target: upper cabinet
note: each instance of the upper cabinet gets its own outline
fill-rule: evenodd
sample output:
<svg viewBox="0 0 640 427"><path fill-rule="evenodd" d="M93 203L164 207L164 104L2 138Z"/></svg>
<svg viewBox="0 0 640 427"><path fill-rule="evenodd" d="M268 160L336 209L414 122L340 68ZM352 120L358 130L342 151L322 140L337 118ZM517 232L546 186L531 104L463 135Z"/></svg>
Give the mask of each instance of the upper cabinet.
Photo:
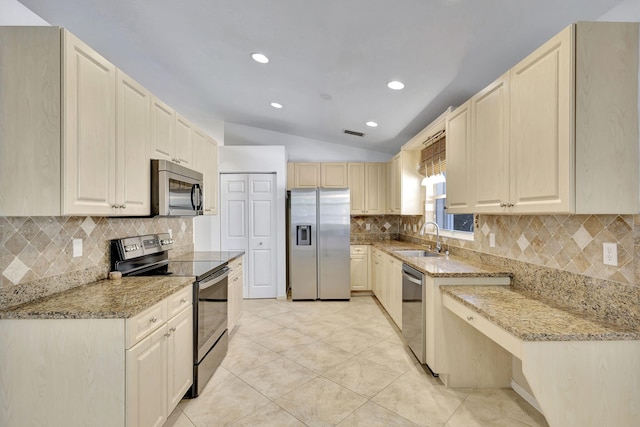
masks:
<svg viewBox="0 0 640 427"><path fill-rule="evenodd" d="M191 140L194 152L193 159L193 168L203 174L204 186L204 215L216 215L218 210L218 177L217 154L217 142L210 137L205 133L194 127L191 127Z"/></svg>
<svg viewBox="0 0 640 427"><path fill-rule="evenodd" d="M422 215L424 210L425 192L421 184L423 177L419 172L421 154L419 150L403 150L388 162L387 166L388 170L388 180L389 188L387 192L387 207L386 212L390 214L411 215Z"/></svg>
<svg viewBox="0 0 640 427"><path fill-rule="evenodd" d="M469 179L469 167L470 125L471 118L470 113L470 102L468 101L447 116L446 121L446 150L447 160L446 175L447 213L454 213L467 210L470 204L469 189L470 184Z"/></svg>
<svg viewBox="0 0 640 427"><path fill-rule="evenodd" d="M78 215L122 216L149 215L150 195L150 158L166 158L191 166L193 162L191 124L87 45L67 31L58 27L0 27L0 93L3 97L0 118L0 216L55 216ZM215 159L216 149L211 149L207 155Z"/></svg>
<svg viewBox="0 0 640 427"><path fill-rule="evenodd" d="M117 211L125 215L150 215L150 199L149 195L150 183L149 163L150 155L150 119L151 93L124 73L118 70L116 74L117 79L116 138L116 199Z"/></svg>
<svg viewBox="0 0 640 427"><path fill-rule="evenodd" d="M348 163L348 188L350 189L351 205L350 213L353 215L381 215L385 213L385 184L386 178L385 163Z"/></svg>
<svg viewBox="0 0 640 427"><path fill-rule="evenodd" d="M316 188L320 187L320 175L321 168L320 163L301 163L294 163L294 188Z"/></svg>
<svg viewBox="0 0 640 427"><path fill-rule="evenodd" d="M452 160L460 163L449 150L449 146L463 146L462 133L447 132L447 196L450 213L520 213L635 214L639 211L638 123L638 23L579 22L565 29L515 66L509 72L471 99L469 106L471 128L466 153L470 160L470 175L453 178L454 172L450 167ZM450 179L467 180L467 186L450 186Z"/></svg>
<svg viewBox="0 0 640 427"><path fill-rule="evenodd" d="M321 188L347 188L347 163L341 162L343 163L321 163Z"/></svg>

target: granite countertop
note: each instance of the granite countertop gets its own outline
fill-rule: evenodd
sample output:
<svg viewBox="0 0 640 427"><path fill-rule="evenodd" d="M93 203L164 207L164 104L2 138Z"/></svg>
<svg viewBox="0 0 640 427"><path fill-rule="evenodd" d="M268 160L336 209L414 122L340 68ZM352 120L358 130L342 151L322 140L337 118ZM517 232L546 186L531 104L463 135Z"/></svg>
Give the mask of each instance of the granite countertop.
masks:
<svg viewBox="0 0 640 427"><path fill-rule="evenodd" d="M245 251L191 251L182 253L175 257L170 257L170 261L212 261L229 262L245 254Z"/></svg>
<svg viewBox="0 0 640 427"><path fill-rule="evenodd" d="M508 286L440 286L442 294L448 295L480 314L523 341L595 341L618 340L640 340L640 331L604 323L585 316L552 306L538 299L531 297Z"/></svg>
<svg viewBox="0 0 640 427"><path fill-rule="evenodd" d="M0 311L0 319L87 319L128 318L133 316L183 288L192 285L195 277L179 277L149 276L147 277L124 277L120 279L112 280L106 279L80 286L33 301Z"/></svg>
<svg viewBox="0 0 640 427"><path fill-rule="evenodd" d="M375 248L379 249L431 277L441 278L456 277L499 277L512 276L511 272L495 270L479 264L475 264L463 258L443 254L433 257L409 257L399 254L393 251L404 249L414 249L425 250L425 247L413 243L390 240L384 241L376 241L369 243Z"/></svg>

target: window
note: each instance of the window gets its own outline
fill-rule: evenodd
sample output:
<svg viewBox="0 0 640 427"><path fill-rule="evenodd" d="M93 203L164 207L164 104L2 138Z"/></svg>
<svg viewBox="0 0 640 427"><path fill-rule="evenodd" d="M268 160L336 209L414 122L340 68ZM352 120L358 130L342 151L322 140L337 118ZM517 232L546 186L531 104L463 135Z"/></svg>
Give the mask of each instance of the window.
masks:
<svg viewBox="0 0 640 427"><path fill-rule="evenodd" d="M447 230L455 232L473 233L474 229L474 214L450 214L446 213L446 182L444 183L434 184L432 199L434 203L434 213L435 221L439 226L441 230Z"/></svg>

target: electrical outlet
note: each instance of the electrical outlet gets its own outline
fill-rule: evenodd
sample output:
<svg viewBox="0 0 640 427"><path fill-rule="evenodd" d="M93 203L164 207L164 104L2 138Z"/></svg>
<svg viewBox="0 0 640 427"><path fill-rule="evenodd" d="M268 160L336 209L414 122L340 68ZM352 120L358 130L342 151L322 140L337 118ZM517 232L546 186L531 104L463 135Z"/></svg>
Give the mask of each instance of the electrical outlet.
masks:
<svg viewBox="0 0 640 427"><path fill-rule="evenodd" d="M407 229L407 225L405 222L403 225L403 230L406 231Z"/></svg>
<svg viewBox="0 0 640 427"><path fill-rule="evenodd" d="M618 266L617 249L617 243L603 243L603 262L605 265Z"/></svg>
<svg viewBox="0 0 640 427"><path fill-rule="evenodd" d="M74 238L73 240L72 238L73 246L73 257L81 257L83 252L83 243L82 239L78 239Z"/></svg>
<svg viewBox="0 0 640 427"><path fill-rule="evenodd" d="M495 233L489 233L489 239L490 247L493 248L496 246L495 237Z"/></svg>
<svg viewBox="0 0 640 427"><path fill-rule="evenodd" d="M413 224L413 231L414 233L417 232L417 225L415 224Z"/></svg>
<svg viewBox="0 0 640 427"><path fill-rule="evenodd" d="M172 233L172 229L168 229L168 233L171 240L173 238Z"/></svg>
<svg viewBox="0 0 640 427"><path fill-rule="evenodd" d="M366 223L366 229L367 231L371 229L369 228L371 228L369 223Z"/></svg>

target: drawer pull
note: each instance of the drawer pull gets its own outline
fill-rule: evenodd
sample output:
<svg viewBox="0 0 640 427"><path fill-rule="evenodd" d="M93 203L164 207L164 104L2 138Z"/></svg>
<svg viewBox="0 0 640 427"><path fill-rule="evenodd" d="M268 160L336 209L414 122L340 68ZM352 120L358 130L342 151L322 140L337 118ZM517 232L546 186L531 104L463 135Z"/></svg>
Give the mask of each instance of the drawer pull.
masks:
<svg viewBox="0 0 640 427"><path fill-rule="evenodd" d="M150 321L150 322L155 323L157 322L158 318L155 316L151 318Z"/></svg>
<svg viewBox="0 0 640 427"><path fill-rule="evenodd" d="M175 326L170 329L171 332L175 332L176 331L176 327Z"/></svg>
<svg viewBox="0 0 640 427"><path fill-rule="evenodd" d="M473 319L473 316L467 316L467 320L470 321L474 320Z"/></svg>
<svg viewBox="0 0 640 427"><path fill-rule="evenodd" d="M187 301L186 298L182 298L180 301L181 304L186 302Z"/></svg>

